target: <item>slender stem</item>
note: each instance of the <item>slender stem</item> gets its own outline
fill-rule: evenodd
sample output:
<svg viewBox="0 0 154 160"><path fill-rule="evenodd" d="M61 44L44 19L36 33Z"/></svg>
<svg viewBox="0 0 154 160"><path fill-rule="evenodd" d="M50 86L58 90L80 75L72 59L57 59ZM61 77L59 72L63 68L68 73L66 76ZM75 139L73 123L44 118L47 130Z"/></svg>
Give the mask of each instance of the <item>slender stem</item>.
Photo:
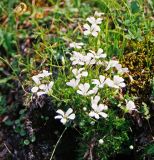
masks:
<svg viewBox="0 0 154 160"><path fill-rule="evenodd" d="M8 61L1 57L0 58L3 62L4 62L10 67L13 72L13 73L16 77L22 88L25 93L29 93L24 89L24 87L21 82L18 76L11 65L10 65Z"/></svg>
<svg viewBox="0 0 154 160"><path fill-rule="evenodd" d="M50 158L50 160L52 160L57 147L60 141L64 134L67 129L67 128L66 126L59 138L52 152L52 154Z"/></svg>

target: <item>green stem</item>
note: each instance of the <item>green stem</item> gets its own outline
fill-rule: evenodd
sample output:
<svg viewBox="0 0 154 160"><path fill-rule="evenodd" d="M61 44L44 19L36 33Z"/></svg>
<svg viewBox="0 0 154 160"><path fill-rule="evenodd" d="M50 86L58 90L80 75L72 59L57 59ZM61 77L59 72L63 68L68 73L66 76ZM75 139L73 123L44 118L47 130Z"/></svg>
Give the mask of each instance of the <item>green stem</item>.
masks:
<svg viewBox="0 0 154 160"><path fill-rule="evenodd" d="M52 152L52 154L50 158L50 160L52 160L57 147L60 142L60 141L62 138L64 134L67 129L67 128L66 126L59 138Z"/></svg>

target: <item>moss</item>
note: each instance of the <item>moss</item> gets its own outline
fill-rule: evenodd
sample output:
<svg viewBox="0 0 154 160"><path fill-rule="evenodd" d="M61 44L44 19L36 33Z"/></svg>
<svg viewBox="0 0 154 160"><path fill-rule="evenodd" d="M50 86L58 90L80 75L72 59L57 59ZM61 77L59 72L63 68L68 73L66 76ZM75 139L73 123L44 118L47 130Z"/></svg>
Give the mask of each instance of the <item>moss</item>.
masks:
<svg viewBox="0 0 154 160"><path fill-rule="evenodd" d="M129 75L133 78L133 81L128 80L127 83L127 88L129 93L134 95L135 96L140 97L138 98L143 100L139 102L147 102L150 96L151 92L150 80L151 80L154 74L154 50L153 46L151 42L144 42L146 41L140 42L136 42L136 43L132 41L133 42L128 43L129 45L129 49L125 51L125 55L123 60L122 62L123 66L128 67L129 71Z"/></svg>

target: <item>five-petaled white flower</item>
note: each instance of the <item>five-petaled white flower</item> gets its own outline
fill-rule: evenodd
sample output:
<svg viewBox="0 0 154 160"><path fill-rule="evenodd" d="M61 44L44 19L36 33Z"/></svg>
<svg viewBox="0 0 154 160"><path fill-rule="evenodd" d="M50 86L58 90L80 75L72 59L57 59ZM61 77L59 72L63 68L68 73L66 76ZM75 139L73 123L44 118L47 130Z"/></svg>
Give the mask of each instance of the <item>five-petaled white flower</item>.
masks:
<svg viewBox="0 0 154 160"><path fill-rule="evenodd" d="M124 79L121 77L117 75L116 74L113 78L113 80L112 80L109 78L106 79L105 84L106 84L110 87L112 88L116 88L119 89L121 87L122 88L126 86L125 82L124 84Z"/></svg>
<svg viewBox="0 0 154 160"><path fill-rule="evenodd" d="M65 112L60 109L59 109L55 112L59 114L60 115L55 116L55 119L60 119L60 122L65 125L69 120L74 120L75 118L75 113L74 115L73 110L74 109L70 108Z"/></svg>
<svg viewBox="0 0 154 160"><path fill-rule="evenodd" d="M43 70L43 72L37 75L41 78L47 77L53 74L45 70Z"/></svg>
<svg viewBox="0 0 154 160"><path fill-rule="evenodd" d="M77 43L73 42L69 44L70 49L71 48L74 48L81 49L84 44L85 43L79 42L81 43Z"/></svg>
<svg viewBox="0 0 154 160"><path fill-rule="evenodd" d="M132 100L127 101L126 99L126 108L129 113L130 113L134 110L137 111L135 104Z"/></svg>
<svg viewBox="0 0 154 160"><path fill-rule="evenodd" d="M108 106L107 106L103 104L98 104L98 103L100 100L100 96L96 95L98 96L96 96L93 98L92 96L91 101L91 105L93 106L91 106L93 110L89 113L90 118L91 117L95 117L93 118L99 119L100 117L100 116L104 118L107 118L108 115L104 112L102 112L108 109Z"/></svg>
<svg viewBox="0 0 154 160"><path fill-rule="evenodd" d="M66 84L71 87L76 88L78 85L80 81L80 79L73 79L68 82Z"/></svg>
<svg viewBox="0 0 154 160"><path fill-rule="evenodd" d="M107 65L106 71L110 69L111 68L115 67L117 70L119 74L127 73L128 72L128 68L122 68L122 67L121 63L120 65L118 61L114 60L110 60Z"/></svg>
<svg viewBox="0 0 154 160"><path fill-rule="evenodd" d="M121 77L117 75L116 74L113 78L114 86L114 88L117 88L122 87L122 88L126 86L125 82L124 84L124 79Z"/></svg>
<svg viewBox="0 0 154 160"><path fill-rule="evenodd" d="M90 24L95 25L97 25L102 23L102 18L88 17L87 20Z"/></svg>
<svg viewBox="0 0 154 160"><path fill-rule="evenodd" d="M86 69L84 68L82 68L78 69L76 68L72 70L72 72L77 79L80 79L82 77L87 77L88 76L88 72L84 70Z"/></svg>
<svg viewBox="0 0 154 160"><path fill-rule="evenodd" d="M98 79L93 79L92 85L93 84L95 84L97 87L102 88L104 87L105 83L105 76L100 75L99 77L99 81Z"/></svg>
<svg viewBox="0 0 154 160"><path fill-rule="evenodd" d="M84 33L84 35L90 35L90 34L94 36L95 37L99 36L98 35L98 32L100 32L100 27L97 25L91 25L91 26L87 24L86 24L83 26L85 30Z"/></svg>
<svg viewBox="0 0 154 160"><path fill-rule="evenodd" d="M93 58L100 59L101 58L105 58L106 56L106 54L103 54L103 49L99 48L97 52L90 50L90 53L86 54L89 56Z"/></svg>
<svg viewBox="0 0 154 160"><path fill-rule="evenodd" d="M72 65L78 65L76 64L80 65L84 65L84 57L81 53L74 51L73 50L73 54L70 59L72 61Z"/></svg>
<svg viewBox="0 0 154 160"><path fill-rule="evenodd" d="M88 83L83 83L85 84L81 84L78 86L80 90L77 90L77 93L81 95L86 96L96 93L96 92L95 88L94 90L89 90L90 88L90 84Z"/></svg>

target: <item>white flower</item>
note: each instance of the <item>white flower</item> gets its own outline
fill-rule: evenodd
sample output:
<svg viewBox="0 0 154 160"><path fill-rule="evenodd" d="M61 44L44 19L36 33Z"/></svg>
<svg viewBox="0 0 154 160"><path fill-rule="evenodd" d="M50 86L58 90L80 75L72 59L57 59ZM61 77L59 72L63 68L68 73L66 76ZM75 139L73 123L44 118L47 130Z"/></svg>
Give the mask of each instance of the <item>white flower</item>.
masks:
<svg viewBox="0 0 154 160"><path fill-rule="evenodd" d="M100 75L99 77L99 81L98 79L93 79L92 85L93 84L95 84L97 87L102 88L104 87L105 81L105 76Z"/></svg>
<svg viewBox="0 0 154 160"><path fill-rule="evenodd" d="M122 88L126 86L125 82L124 84L124 79L123 78L118 76L119 75L115 75L113 78L113 80L112 80L109 78L108 77L105 81L105 85L106 83L109 87L114 88L120 89L118 88L122 87Z"/></svg>
<svg viewBox="0 0 154 160"><path fill-rule="evenodd" d="M88 16L87 21L93 25L97 25L102 23L102 18L89 17Z"/></svg>
<svg viewBox="0 0 154 160"><path fill-rule="evenodd" d="M88 72L87 71L86 72L84 68L76 69L76 68L72 70L73 73L77 79L79 79L83 76L84 77L88 76Z"/></svg>
<svg viewBox="0 0 154 160"><path fill-rule="evenodd" d="M114 86L114 88L117 88L122 87L122 88L126 86L125 82L124 84L124 79L121 77L117 75L116 74L113 78Z"/></svg>
<svg viewBox="0 0 154 160"><path fill-rule="evenodd" d="M66 83L67 85L72 87L75 88L78 86L80 79L73 79Z"/></svg>
<svg viewBox="0 0 154 160"><path fill-rule="evenodd" d="M110 60L107 65L107 68L105 69L106 71L109 70L109 69L115 67L118 63L119 65L119 62L115 60Z"/></svg>
<svg viewBox="0 0 154 160"><path fill-rule="evenodd" d="M97 104L100 99L100 97L99 96L95 96L94 100L93 97L91 101L92 105L92 109L93 109L89 114L90 117L94 117L95 119L99 119L100 117L100 116L104 118L107 118L108 115L104 112L103 111L103 110L107 110L109 108L107 106L103 104L98 104L100 105Z"/></svg>
<svg viewBox="0 0 154 160"><path fill-rule="evenodd" d="M90 53L86 54L93 58L100 59L101 58L105 58L106 56L106 54L103 54L103 49L99 48L97 52L95 52L91 50L90 49Z"/></svg>
<svg viewBox="0 0 154 160"><path fill-rule="evenodd" d="M118 61L114 60L110 60L107 65L106 71L110 69L111 68L115 67L117 70L119 74L127 73L128 72L128 68L122 68L122 67L121 63L120 65Z"/></svg>
<svg viewBox="0 0 154 160"><path fill-rule="evenodd" d="M121 74L129 72L128 69L129 68L122 68L122 65L120 64L118 64L114 67L117 69L119 74Z"/></svg>
<svg viewBox="0 0 154 160"><path fill-rule="evenodd" d="M77 93L84 96L87 96L95 93L95 90L89 90L90 88L90 84L88 83L83 83L85 84L81 84L78 86L80 90L77 90Z"/></svg>
<svg viewBox="0 0 154 160"><path fill-rule="evenodd" d="M40 80L42 80L40 79L51 75L53 74L48 72L49 71L43 70L42 73L38 74L39 75L32 76L33 81L38 85L41 84Z"/></svg>
<svg viewBox="0 0 154 160"><path fill-rule="evenodd" d="M59 108L56 112L60 115L55 116L55 119L60 119L60 122L65 125L69 120L74 120L75 118L75 113L74 115L73 110L74 109L70 108L65 112L60 109Z"/></svg>
<svg viewBox="0 0 154 160"><path fill-rule="evenodd" d="M94 16L98 17L102 17L100 16L104 15L104 13L96 11L95 10Z"/></svg>
<svg viewBox="0 0 154 160"><path fill-rule="evenodd" d="M37 75L42 78L47 77L53 74L48 72L49 71L43 70L43 72Z"/></svg>
<svg viewBox="0 0 154 160"><path fill-rule="evenodd" d="M84 56L84 61L86 65L92 65L96 63L96 60L89 55L87 54L88 55Z"/></svg>
<svg viewBox="0 0 154 160"><path fill-rule="evenodd" d="M99 141L98 141L101 146L104 142L104 140L103 139L99 139Z"/></svg>
<svg viewBox="0 0 154 160"><path fill-rule="evenodd" d="M98 64L104 64L100 61L98 61L98 59L103 58L107 57L106 56L106 54L103 54L103 49L99 48L97 52L90 50L89 54L88 52L87 55L85 57L85 63L87 64L91 64L92 65L97 63Z"/></svg>
<svg viewBox="0 0 154 160"><path fill-rule="evenodd" d="M91 26L87 24L85 24L84 26L85 32L84 30L84 35L90 35L90 34L94 36L95 37L99 36L98 35L98 32L100 32L100 27L97 25L91 25Z"/></svg>
<svg viewBox="0 0 154 160"><path fill-rule="evenodd" d="M135 104L133 101L129 100L130 101L126 101L126 109L129 110L127 111L131 113L134 109L135 110L137 111Z"/></svg>
<svg viewBox="0 0 154 160"><path fill-rule="evenodd" d="M81 49L84 44L85 43L80 42L82 43L77 43L73 42L69 44L70 48L74 48Z"/></svg>
<svg viewBox="0 0 154 160"><path fill-rule="evenodd" d="M70 59L72 61L72 65L76 65L76 64L80 65L84 65L84 57L81 53L74 51L73 50L73 54Z"/></svg>

